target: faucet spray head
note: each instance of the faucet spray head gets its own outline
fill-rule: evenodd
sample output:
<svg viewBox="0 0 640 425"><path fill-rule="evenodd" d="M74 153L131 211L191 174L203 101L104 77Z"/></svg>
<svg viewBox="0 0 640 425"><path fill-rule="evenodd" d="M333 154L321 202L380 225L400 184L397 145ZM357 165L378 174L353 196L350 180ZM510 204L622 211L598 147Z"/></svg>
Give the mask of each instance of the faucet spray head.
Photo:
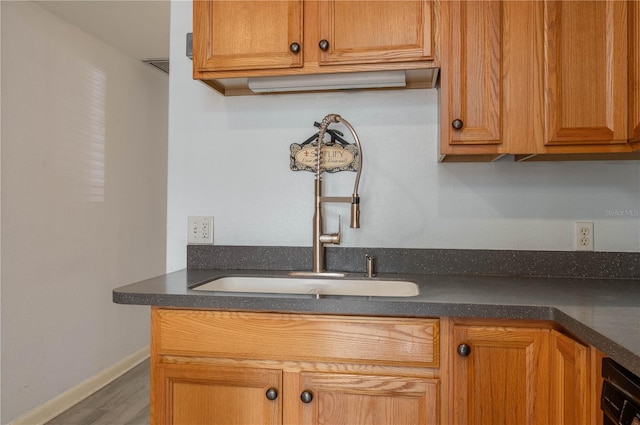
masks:
<svg viewBox="0 0 640 425"><path fill-rule="evenodd" d="M355 193L353 197L352 195L351 208L351 214L350 227L353 228L360 228L360 210L359 206L360 198Z"/></svg>

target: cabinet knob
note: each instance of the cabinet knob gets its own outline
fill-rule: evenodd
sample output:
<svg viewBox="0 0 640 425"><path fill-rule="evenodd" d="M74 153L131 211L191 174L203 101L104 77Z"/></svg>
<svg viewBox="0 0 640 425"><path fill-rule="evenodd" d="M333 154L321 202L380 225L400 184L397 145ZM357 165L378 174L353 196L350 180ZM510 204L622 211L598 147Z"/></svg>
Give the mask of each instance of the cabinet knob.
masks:
<svg viewBox="0 0 640 425"><path fill-rule="evenodd" d="M277 389L273 388L269 388L266 392L266 398L269 400L276 400L278 396L278 394Z"/></svg>
<svg viewBox="0 0 640 425"><path fill-rule="evenodd" d="M319 48L323 51L327 51L329 48L329 42L325 39L321 40L320 40L319 44Z"/></svg>
<svg viewBox="0 0 640 425"><path fill-rule="evenodd" d="M471 352L471 347L468 345L463 343L463 344L458 345L457 349L457 353L462 357L468 357Z"/></svg>
<svg viewBox="0 0 640 425"><path fill-rule="evenodd" d="M456 119L452 121L452 127L457 130L463 129L462 128L464 124L463 121L459 119Z"/></svg>
<svg viewBox="0 0 640 425"><path fill-rule="evenodd" d="M300 51L300 44L296 42L294 42L290 44L290 51L295 54L299 53Z"/></svg>
<svg viewBox="0 0 640 425"><path fill-rule="evenodd" d="M300 397L303 403L310 403L313 399L313 395L311 391L306 390L302 392Z"/></svg>

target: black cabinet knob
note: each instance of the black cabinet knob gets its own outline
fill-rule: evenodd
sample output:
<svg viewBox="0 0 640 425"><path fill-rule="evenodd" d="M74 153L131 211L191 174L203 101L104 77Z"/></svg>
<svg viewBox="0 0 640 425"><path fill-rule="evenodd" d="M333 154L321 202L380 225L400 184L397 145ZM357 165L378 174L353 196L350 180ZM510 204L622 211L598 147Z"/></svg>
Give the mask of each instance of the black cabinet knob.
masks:
<svg viewBox="0 0 640 425"><path fill-rule="evenodd" d="M456 119L452 121L452 127L457 130L463 129L462 128L464 124L463 121L459 119Z"/></svg>
<svg viewBox="0 0 640 425"><path fill-rule="evenodd" d="M468 357L471 352L471 347L468 345L463 343L463 344L458 345L457 350L458 354L462 357Z"/></svg>
<svg viewBox="0 0 640 425"><path fill-rule="evenodd" d="M290 44L290 51L295 54L299 53L301 48L299 43L294 42Z"/></svg>
<svg viewBox="0 0 640 425"><path fill-rule="evenodd" d="M269 400L276 400L278 396L278 393L276 389L274 388L269 388L266 392L266 398Z"/></svg>
<svg viewBox="0 0 640 425"><path fill-rule="evenodd" d="M325 39L324 39L319 42L319 48L323 51L327 51L329 48L329 42Z"/></svg>
<svg viewBox="0 0 640 425"><path fill-rule="evenodd" d="M302 392L300 397L303 403L310 403L313 399L313 395L311 391L306 390Z"/></svg>

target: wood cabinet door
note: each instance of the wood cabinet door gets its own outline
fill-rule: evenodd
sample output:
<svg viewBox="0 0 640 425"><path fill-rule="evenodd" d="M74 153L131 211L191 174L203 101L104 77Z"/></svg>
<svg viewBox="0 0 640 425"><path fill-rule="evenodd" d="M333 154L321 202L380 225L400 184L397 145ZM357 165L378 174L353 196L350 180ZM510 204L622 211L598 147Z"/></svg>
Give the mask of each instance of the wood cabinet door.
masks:
<svg viewBox="0 0 640 425"><path fill-rule="evenodd" d="M350 425L354 424L369 425L383 424L406 425L434 425L439 423L439 381L435 379L389 376L371 376L355 374L344 374L301 372L299 378L299 394L305 391L311 394L311 400L305 404L298 395L298 415L295 421L297 425L327 424L338 425Z"/></svg>
<svg viewBox="0 0 640 425"><path fill-rule="evenodd" d="M636 1L628 1L629 15L629 105L629 140L632 144L633 150L640 150L640 2Z"/></svg>
<svg viewBox="0 0 640 425"><path fill-rule="evenodd" d="M302 41L303 7L302 0L274 1L255 0L195 0L193 4L193 46L194 76L199 72L292 68L301 67L303 63ZM292 43L297 43L300 47L297 53L291 50Z"/></svg>
<svg viewBox="0 0 640 425"><path fill-rule="evenodd" d="M578 425L590 423L590 391L588 367L588 348L570 338L555 331L551 331L551 354L551 391L550 398L551 402L550 417L550 423L561 425Z"/></svg>
<svg viewBox="0 0 640 425"><path fill-rule="evenodd" d="M586 145L593 144L626 143L628 130L627 119L627 70L627 2L612 0L594 1L545 1L545 20L544 24L545 44L545 66L546 146L561 145Z"/></svg>
<svg viewBox="0 0 640 425"><path fill-rule="evenodd" d="M453 413L453 422L457 424L494 425L524 424L522 425L549 424L548 378L549 374L548 359L548 330L517 328L454 325L453 329L451 369L453 398L450 402ZM469 349L465 357L457 353L457 347L464 343Z"/></svg>
<svg viewBox="0 0 640 425"><path fill-rule="evenodd" d="M447 1L442 3L444 32L443 37L443 58L442 65L443 107L441 112L447 119L442 123L443 135L448 135L447 144L500 144L502 140L501 124L502 114L501 92L502 86L502 28L503 22L502 3L498 1Z"/></svg>
<svg viewBox="0 0 640 425"><path fill-rule="evenodd" d="M365 1L321 0L318 6L318 40L307 40L307 48L320 49L318 62L321 65L376 63L429 60L433 58L432 0L374 1ZM318 45L322 41L326 41L326 48L321 49Z"/></svg>
<svg viewBox="0 0 640 425"><path fill-rule="evenodd" d="M179 364L165 364L154 367L155 373L152 380L151 424L160 425L231 425L235 424L274 425L282 423L282 370L221 367L199 364L181 363ZM275 400L268 399L266 393L272 387L277 393Z"/></svg>
<svg viewBox="0 0 640 425"><path fill-rule="evenodd" d="M457 158L481 158L490 159L506 153L515 154L536 152L543 139L543 97L542 93L543 5L538 1L445 1L440 4L442 28L441 69L441 127L440 152L442 156L455 155L450 160Z"/></svg>

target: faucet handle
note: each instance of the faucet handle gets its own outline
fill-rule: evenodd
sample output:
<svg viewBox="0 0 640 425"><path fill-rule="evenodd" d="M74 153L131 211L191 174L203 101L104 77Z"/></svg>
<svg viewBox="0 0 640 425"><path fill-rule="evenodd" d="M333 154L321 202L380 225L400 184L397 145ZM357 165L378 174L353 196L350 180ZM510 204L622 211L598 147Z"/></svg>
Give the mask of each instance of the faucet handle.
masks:
<svg viewBox="0 0 640 425"><path fill-rule="evenodd" d="M341 241L341 231L342 227L341 220L341 215L339 215L338 231L337 233L325 234L320 235L319 238L320 242L324 243L325 244L332 244L339 245Z"/></svg>

